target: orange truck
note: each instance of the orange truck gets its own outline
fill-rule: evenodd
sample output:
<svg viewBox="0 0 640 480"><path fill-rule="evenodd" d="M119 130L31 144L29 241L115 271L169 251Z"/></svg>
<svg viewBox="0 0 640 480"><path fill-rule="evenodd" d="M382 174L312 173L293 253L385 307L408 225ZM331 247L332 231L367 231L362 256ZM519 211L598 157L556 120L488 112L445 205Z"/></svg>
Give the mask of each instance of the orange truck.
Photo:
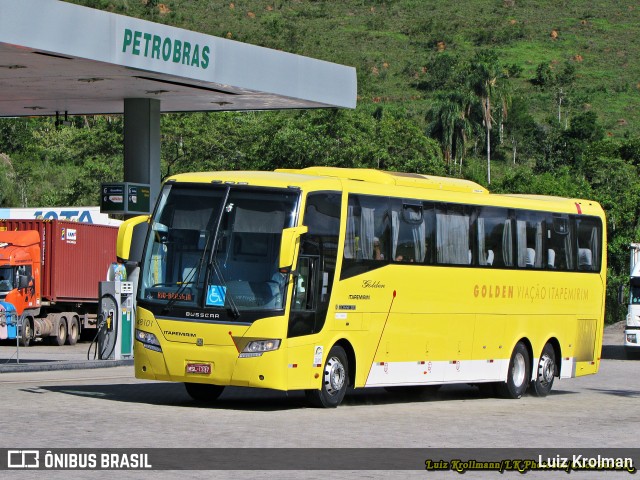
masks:
<svg viewBox="0 0 640 480"><path fill-rule="evenodd" d="M0 220L0 303L5 302L14 306L17 322L16 334L22 345L27 346L36 339L50 338L53 343L59 345L76 343L83 332L96 332L99 282L106 279L108 270L116 258L117 227L57 220Z"/></svg>

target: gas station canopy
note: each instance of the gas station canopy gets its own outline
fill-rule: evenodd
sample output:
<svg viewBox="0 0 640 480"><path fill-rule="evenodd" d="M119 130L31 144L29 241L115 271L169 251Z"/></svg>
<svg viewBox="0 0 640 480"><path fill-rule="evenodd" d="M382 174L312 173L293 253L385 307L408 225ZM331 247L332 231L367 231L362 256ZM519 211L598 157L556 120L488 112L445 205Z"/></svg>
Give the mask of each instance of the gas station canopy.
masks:
<svg viewBox="0 0 640 480"><path fill-rule="evenodd" d="M354 68L260 47L54 0L0 0L0 116L25 116L124 113L124 99L159 99L161 112L215 111L342 107L356 108L356 74Z"/></svg>

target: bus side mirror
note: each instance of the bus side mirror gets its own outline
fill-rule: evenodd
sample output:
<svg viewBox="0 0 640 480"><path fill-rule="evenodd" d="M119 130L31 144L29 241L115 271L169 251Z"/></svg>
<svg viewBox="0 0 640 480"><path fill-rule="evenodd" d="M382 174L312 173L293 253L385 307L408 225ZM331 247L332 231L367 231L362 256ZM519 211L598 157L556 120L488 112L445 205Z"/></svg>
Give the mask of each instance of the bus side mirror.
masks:
<svg viewBox="0 0 640 480"><path fill-rule="evenodd" d="M618 289L618 303L622 305L622 304L626 303L624 299L624 285L620 285Z"/></svg>
<svg viewBox="0 0 640 480"><path fill-rule="evenodd" d="M123 222L119 227L116 250L116 256L123 261L141 262L142 247L146 236L147 227L150 216L137 216Z"/></svg>
<svg viewBox="0 0 640 480"><path fill-rule="evenodd" d="M291 270L295 258L299 247L299 240L302 235L308 232L308 226L299 226L284 229L282 232L279 260L279 269L284 270Z"/></svg>

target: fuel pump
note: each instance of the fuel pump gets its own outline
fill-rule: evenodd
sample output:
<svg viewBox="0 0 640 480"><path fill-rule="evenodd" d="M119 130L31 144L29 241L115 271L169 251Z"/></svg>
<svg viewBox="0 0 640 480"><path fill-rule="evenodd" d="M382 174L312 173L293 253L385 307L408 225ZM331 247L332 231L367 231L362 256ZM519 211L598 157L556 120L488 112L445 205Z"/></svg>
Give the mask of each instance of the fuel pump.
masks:
<svg viewBox="0 0 640 480"><path fill-rule="evenodd" d="M133 349L134 305L134 291L133 282L125 281L103 281L99 285L100 302L98 344L98 357L103 360L111 359L116 360L124 359L133 357Z"/></svg>

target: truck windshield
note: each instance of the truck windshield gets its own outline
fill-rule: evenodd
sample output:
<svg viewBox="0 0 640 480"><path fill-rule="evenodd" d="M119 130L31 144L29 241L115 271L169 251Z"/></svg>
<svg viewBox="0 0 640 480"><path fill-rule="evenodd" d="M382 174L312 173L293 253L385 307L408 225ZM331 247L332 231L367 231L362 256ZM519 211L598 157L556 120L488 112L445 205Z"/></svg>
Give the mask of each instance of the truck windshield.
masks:
<svg viewBox="0 0 640 480"><path fill-rule="evenodd" d="M631 286L630 299L630 303L636 305L640 304L640 285L633 285Z"/></svg>
<svg viewBox="0 0 640 480"><path fill-rule="evenodd" d="M0 292L7 292L13 289L13 285L14 277L15 273L13 267L0 267Z"/></svg>
<svg viewBox="0 0 640 480"><path fill-rule="evenodd" d="M199 309L198 318L214 318L201 311L223 309L233 312L235 318L244 310L278 310L283 308L284 277L277 269L282 230L294 224L299 194L290 190L261 189L235 185L219 185L169 184L163 189L158 207L152 221L142 270L140 300L150 306L163 307L165 311L175 308Z"/></svg>

